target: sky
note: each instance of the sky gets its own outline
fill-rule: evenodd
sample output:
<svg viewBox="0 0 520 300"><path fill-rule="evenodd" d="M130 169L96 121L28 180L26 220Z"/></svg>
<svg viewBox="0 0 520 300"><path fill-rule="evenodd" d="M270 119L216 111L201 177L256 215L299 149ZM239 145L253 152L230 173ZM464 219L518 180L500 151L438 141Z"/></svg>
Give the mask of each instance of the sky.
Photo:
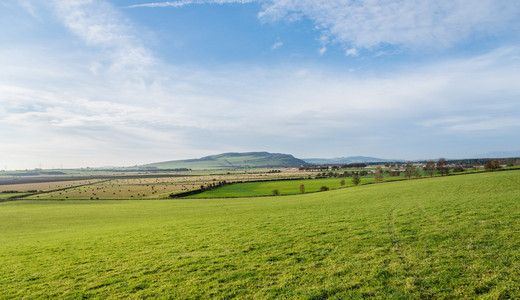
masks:
<svg viewBox="0 0 520 300"><path fill-rule="evenodd" d="M164 1L130 0L2 0L0 4L0 169L68 168L137 165L161 161L195 158L226 152L266 151L291 154L299 158L327 158L360 155L392 159L466 158L490 151L520 151L520 1L465 0L412 1L408 0L183 0Z"/></svg>

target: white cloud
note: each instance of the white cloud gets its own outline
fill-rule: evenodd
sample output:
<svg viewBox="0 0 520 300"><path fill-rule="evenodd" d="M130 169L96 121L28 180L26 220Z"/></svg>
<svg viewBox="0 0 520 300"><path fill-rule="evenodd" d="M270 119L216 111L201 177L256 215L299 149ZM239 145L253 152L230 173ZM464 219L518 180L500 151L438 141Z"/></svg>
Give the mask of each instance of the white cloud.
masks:
<svg viewBox="0 0 520 300"><path fill-rule="evenodd" d="M372 48L387 44L402 46L409 48L424 48L428 47L443 48L452 46L476 35L501 35L506 30L512 32L519 29L520 17L520 3L513 1L497 1L493 0L473 1L459 0L419 1L397 0L393 1L381 0L368 1L338 0L319 1L311 0L297 0L293 1L279 0L268 0L264 5L264 9L259 14L260 19L267 21L274 21L283 19L292 20L298 20L304 17L312 20L321 31L325 39L338 42L358 48Z"/></svg>
<svg viewBox="0 0 520 300"><path fill-rule="evenodd" d="M105 1L99 0L55 0L53 3L54 8L66 27L72 32L79 37L88 45L95 48L102 53L101 58L92 61L90 68L96 74L101 68L105 68L110 72L116 73L118 78L126 78L134 84L144 81L147 74L157 61L151 52L145 47L140 39L134 34L135 30L132 24L121 15L112 5Z"/></svg>
<svg viewBox="0 0 520 300"><path fill-rule="evenodd" d="M320 48L318 52L319 52L320 56L324 55L327 50L327 47L324 46Z"/></svg>
<svg viewBox="0 0 520 300"><path fill-rule="evenodd" d="M139 162L195 157L218 152L263 149L292 152L301 156L310 156L314 153L338 155L348 150L351 154L385 145L385 156L401 158L403 154L391 147L403 147L402 136L416 139L416 143L430 143L436 134L441 136L439 144L451 136L480 135L485 132L496 134L519 125L512 116L520 112L517 100L519 96L518 49L507 49L468 59L450 61L400 73L360 78L347 74L315 67L263 68L236 67L210 71L183 69L158 69L156 84L128 92L112 82L102 85L88 72L73 75L74 81L63 82L53 79L50 86L34 85L34 81L18 82L0 76L0 108L0 125L5 146L0 151L1 157L27 162L33 169L42 157L56 165L69 166L81 160L90 166L115 164L132 165ZM333 142L326 150L314 146L326 141ZM69 153L76 153L69 162L63 160ZM95 165L88 155L100 157ZM65 66L53 66L54 71L65 70ZM113 154L117 151L124 153L122 158ZM30 148L19 138L30 141Z"/></svg>
<svg viewBox="0 0 520 300"><path fill-rule="evenodd" d="M257 16L263 21L273 21L284 20L294 22L307 18L314 22L315 28L323 34L320 39L324 42L338 42L344 45L347 52L353 49L371 49L386 45L391 45L414 49L447 48L475 37L503 35L505 31L513 32L520 29L520 3L513 1L484 0L480 1L450 0L429 1L387 0L360 1L350 0L329 0L325 1L305 0L180 0L176 1L155 2L130 5L129 8L148 7L181 7L194 4L224 4L237 3L244 4L254 2L262 3L263 8Z"/></svg>
<svg viewBox="0 0 520 300"><path fill-rule="evenodd" d="M275 42L271 47L272 50L274 50L281 47L282 45L283 47L283 42L279 41L277 42Z"/></svg>
<svg viewBox="0 0 520 300"><path fill-rule="evenodd" d="M346 49L345 55L348 56L358 56L359 54L357 50L358 49L352 48L347 50Z"/></svg>
<svg viewBox="0 0 520 300"><path fill-rule="evenodd" d="M491 118L486 120L474 122L469 122L460 124L456 124L448 127L448 130L465 132L472 131L476 132L489 131L495 131L495 130L511 128L516 129L520 128L520 119L516 118Z"/></svg>
<svg viewBox="0 0 520 300"><path fill-rule="evenodd" d="M132 5L128 6L128 8L151 7L182 7L187 5L198 4L222 4L239 3L243 4L257 1L255 0L181 0L179 1L157 2L147 3Z"/></svg>

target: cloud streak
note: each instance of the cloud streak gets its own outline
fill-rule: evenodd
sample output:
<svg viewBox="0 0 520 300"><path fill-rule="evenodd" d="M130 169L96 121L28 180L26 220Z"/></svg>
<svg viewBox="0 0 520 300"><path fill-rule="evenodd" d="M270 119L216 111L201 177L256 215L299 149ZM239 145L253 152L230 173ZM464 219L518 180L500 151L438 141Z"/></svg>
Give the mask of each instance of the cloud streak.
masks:
<svg viewBox="0 0 520 300"><path fill-rule="evenodd" d="M408 48L423 48L427 47L444 48L449 47L468 39L475 35L499 35L509 27L519 28L520 4L516 2L509 2L488 0L473 2L462 0L418 1L397 0L393 1L380 0L368 1L338 0L325 1L303 0L290 1L280 0L269 0L264 5L264 9L259 14L259 18L264 21L289 20L297 20L303 18L307 18L313 21L326 39L333 42L338 42L360 48L371 49L385 44L401 46Z"/></svg>
<svg viewBox="0 0 520 300"><path fill-rule="evenodd" d="M139 4L127 6L127 8L132 8L147 7L151 8L158 7L177 7L175 8L196 4L225 4L238 3L242 4L254 2L257 0L181 0L179 1L157 2Z"/></svg>
<svg viewBox="0 0 520 300"><path fill-rule="evenodd" d="M149 7L182 7L188 5L245 3L258 2L263 6L257 17L264 22L273 22L282 20L294 22L304 19L310 19L321 34L321 40L328 43L340 43L348 51L357 51L356 48L372 50L389 45L406 49L446 49L465 42L475 37L499 36L506 32L520 31L520 3L513 1L502 1L486 0L474 2L463 0L416 1L400 0L377 0L371 1L337 0L320 1L312 0L267 0L263 1L253 0L182 0L178 1L156 2L131 5L129 8Z"/></svg>

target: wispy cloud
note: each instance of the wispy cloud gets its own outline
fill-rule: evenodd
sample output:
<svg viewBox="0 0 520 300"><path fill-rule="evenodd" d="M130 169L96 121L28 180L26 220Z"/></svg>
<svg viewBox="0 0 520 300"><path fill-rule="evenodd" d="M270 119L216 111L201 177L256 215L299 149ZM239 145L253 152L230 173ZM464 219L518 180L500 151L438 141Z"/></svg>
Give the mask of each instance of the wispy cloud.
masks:
<svg viewBox="0 0 520 300"><path fill-rule="evenodd" d="M283 46L283 42L279 41L277 42L275 42L271 47L272 50L274 50Z"/></svg>
<svg viewBox="0 0 520 300"><path fill-rule="evenodd" d="M392 1L382 0L367 1L341 0L318 1L312 0L264 0L181 0L177 1L153 2L130 5L129 8L148 7L182 7L188 5L199 4L261 3L263 8L258 15L259 19L265 22L284 20L292 22L305 18L310 19L321 34L321 40L327 42L336 42L344 45L346 51L353 49L371 49L386 45L392 45L412 49L448 48L478 36L497 36L512 28L520 29L520 3L513 1L504 1L486 0L474 2L460 0L419 1L397 0Z"/></svg>
<svg viewBox="0 0 520 300"><path fill-rule="evenodd" d="M151 8L156 7L182 7L187 5L200 4L221 4L240 3L242 4L254 2L257 0L181 0L179 1L157 2L146 3L138 4L127 6L128 8L151 7Z"/></svg>
<svg viewBox="0 0 520 300"><path fill-rule="evenodd" d="M471 38L475 35L500 35L508 28L519 28L520 20L520 3L513 1L498 1L490 0L476 1L457 0L419 1L397 0L393 1L379 0L372 1L332 0L326 1L304 0L289 1L283 0L268 0L264 5L264 9L259 14L259 18L264 21L291 20L298 20L304 17L313 21L326 39L346 44L347 49L354 47L371 49L386 44L402 46L408 48L419 48L423 49L428 47L441 48L449 47Z"/></svg>
<svg viewBox="0 0 520 300"><path fill-rule="evenodd" d="M91 62L90 70L95 72L101 68L105 68L110 71L115 72L127 78L134 77L131 79L139 81L144 80L142 77L155 63L155 59L152 53L145 47L140 39L134 34L135 30L133 25L123 16L109 3L105 1L97 0L82 1L74 0L63 1L59 0L55 0L53 4L55 11L69 30L79 37L88 45L96 48L102 55L101 59Z"/></svg>
<svg viewBox="0 0 520 300"><path fill-rule="evenodd" d="M345 53L346 56L358 56L359 54L358 50L356 48L353 48L346 50Z"/></svg>

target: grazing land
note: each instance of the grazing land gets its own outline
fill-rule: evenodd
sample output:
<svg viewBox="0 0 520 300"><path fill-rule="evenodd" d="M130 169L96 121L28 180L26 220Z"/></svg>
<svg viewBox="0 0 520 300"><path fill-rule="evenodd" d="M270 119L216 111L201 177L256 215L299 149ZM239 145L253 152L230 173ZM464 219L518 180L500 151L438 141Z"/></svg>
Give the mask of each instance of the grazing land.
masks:
<svg viewBox="0 0 520 300"><path fill-rule="evenodd" d="M295 169L286 169L282 172L274 172L264 169L254 171L228 172L203 174L192 172L176 173L151 175L147 174L129 176L114 175L110 176L106 175L102 179L77 182L73 184L67 182L49 183L16 184L4 185L6 190L18 191L23 190L38 190L38 192L24 198L27 199L51 200L62 199L90 200L111 199L167 199L171 195L201 189L201 187L210 187L220 182L232 183L265 180L276 180L292 178L300 178L306 174Z"/></svg>
<svg viewBox="0 0 520 300"><path fill-rule="evenodd" d="M88 185L93 184L98 182L100 180L77 180L73 181L60 181L42 182L28 183L16 184L0 185L0 192L9 191L13 191L25 192L33 190L51 190L68 188L77 186Z"/></svg>
<svg viewBox="0 0 520 300"><path fill-rule="evenodd" d="M520 298L520 171L506 171L402 181L385 184L367 185L318 193L280 197L208 199L61 201L44 201L26 200L0 203L0 294L5 298L79 298L86 297L137 298L154 297L190 299L201 298L298 298L313 299L336 298Z"/></svg>
<svg viewBox="0 0 520 300"><path fill-rule="evenodd" d="M314 192L318 192L322 187L326 187L328 189L335 189L352 186L354 185L351 178L341 178L304 179L302 180L287 180L275 181L253 182L232 184L208 190L198 194L188 196L187 198L216 198L239 197L264 196L273 195L273 191L276 190L281 195L292 195L301 193L300 186L303 185L303 189L305 193ZM370 184L376 182L374 176L369 176L365 177L362 177L359 184ZM385 181L402 180L404 177L388 177L383 179Z"/></svg>

